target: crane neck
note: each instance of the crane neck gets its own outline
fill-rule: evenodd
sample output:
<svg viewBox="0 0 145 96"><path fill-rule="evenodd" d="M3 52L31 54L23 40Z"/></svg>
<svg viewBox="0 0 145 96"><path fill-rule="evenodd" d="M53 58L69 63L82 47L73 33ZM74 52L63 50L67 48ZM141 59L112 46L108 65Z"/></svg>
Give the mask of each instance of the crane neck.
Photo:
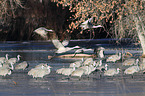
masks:
<svg viewBox="0 0 145 96"><path fill-rule="evenodd" d="M9 63L11 64L11 68L13 71L14 68L13 63Z"/></svg>
<svg viewBox="0 0 145 96"><path fill-rule="evenodd" d="M104 51L102 50L100 50L98 55L100 55L97 57L104 58Z"/></svg>
<svg viewBox="0 0 145 96"><path fill-rule="evenodd" d="M108 65L106 64L105 66L105 70L108 70Z"/></svg>
<svg viewBox="0 0 145 96"><path fill-rule="evenodd" d="M6 54L6 60L8 60L8 54Z"/></svg>
<svg viewBox="0 0 145 96"><path fill-rule="evenodd" d="M102 66L102 60L100 60L99 66Z"/></svg>
<svg viewBox="0 0 145 96"><path fill-rule="evenodd" d="M18 61L20 61L20 55L18 55L17 58Z"/></svg>

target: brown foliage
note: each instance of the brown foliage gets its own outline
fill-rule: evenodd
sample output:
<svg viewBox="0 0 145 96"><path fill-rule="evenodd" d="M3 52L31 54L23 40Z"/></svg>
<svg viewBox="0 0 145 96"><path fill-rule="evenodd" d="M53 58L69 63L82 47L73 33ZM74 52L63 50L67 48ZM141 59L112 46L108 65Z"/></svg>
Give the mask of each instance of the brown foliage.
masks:
<svg viewBox="0 0 145 96"><path fill-rule="evenodd" d="M95 33L93 33L97 35L97 38L102 38L102 36L107 37L106 36L114 38L127 38L129 37L134 38L136 37L135 32L136 32L133 18L133 15L139 15L141 23L145 25L145 13L144 8L145 4L144 0L20 0L0 0L0 9L1 7L0 14L0 26L0 32L1 38L3 38L9 40L27 40L41 38L36 36L37 35L33 36L32 35L33 30L39 27L45 27L49 29L49 28L55 30L56 34L58 35L60 39L68 38L70 34L73 39L82 38L89 38L88 36L89 32L88 30L84 31L82 35L81 31L80 24L86 20L91 17L95 17L92 23L95 25L100 24L104 26L106 34L104 36L103 30L99 29L95 29Z"/></svg>
<svg viewBox="0 0 145 96"><path fill-rule="evenodd" d="M74 22L71 23L69 27L69 28L73 30L78 28L79 24L83 22L89 18L90 17L96 17L94 21L95 21L95 23L104 25L105 28L108 33L113 35L112 38L124 38L131 37L135 38L136 37L135 32L137 30L134 30L135 28L133 20L132 15L137 14L138 14L143 18L145 18L144 12L145 14L144 8L145 2L142 0L76 0L78 1L74 0L53 0L51 1L57 2L65 7L65 6L69 6L69 10L74 11L74 10L76 11L75 18ZM142 20L145 25L145 20Z"/></svg>

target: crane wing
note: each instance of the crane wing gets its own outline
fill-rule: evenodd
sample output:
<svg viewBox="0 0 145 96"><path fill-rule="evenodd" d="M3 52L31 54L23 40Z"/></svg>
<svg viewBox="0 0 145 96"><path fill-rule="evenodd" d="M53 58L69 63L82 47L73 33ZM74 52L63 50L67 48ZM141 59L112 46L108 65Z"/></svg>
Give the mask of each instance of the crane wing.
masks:
<svg viewBox="0 0 145 96"><path fill-rule="evenodd" d="M62 44L58 39L53 39L52 42L54 46L58 49L62 48L66 49L65 48Z"/></svg>
<svg viewBox="0 0 145 96"><path fill-rule="evenodd" d="M93 19L93 17L89 19L84 22L79 26L82 27L85 29L89 28L90 23L92 26L93 26L91 23L92 18Z"/></svg>
<svg viewBox="0 0 145 96"><path fill-rule="evenodd" d="M104 26L98 25L96 26L91 27L93 28L97 28L102 27Z"/></svg>
<svg viewBox="0 0 145 96"><path fill-rule="evenodd" d="M45 37L47 36L47 32L46 31L39 28L33 31L35 32L40 35L40 36Z"/></svg>
<svg viewBox="0 0 145 96"><path fill-rule="evenodd" d="M69 44L69 40L63 40L62 44L63 46L67 46Z"/></svg>
<svg viewBox="0 0 145 96"><path fill-rule="evenodd" d="M82 23L83 24L87 24L89 21L90 23L93 18L91 18Z"/></svg>
<svg viewBox="0 0 145 96"><path fill-rule="evenodd" d="M44 38L47 38L47 32L53 32L53 30L44 28L45 27L41 27L33 31L35 32Z"/></svg>

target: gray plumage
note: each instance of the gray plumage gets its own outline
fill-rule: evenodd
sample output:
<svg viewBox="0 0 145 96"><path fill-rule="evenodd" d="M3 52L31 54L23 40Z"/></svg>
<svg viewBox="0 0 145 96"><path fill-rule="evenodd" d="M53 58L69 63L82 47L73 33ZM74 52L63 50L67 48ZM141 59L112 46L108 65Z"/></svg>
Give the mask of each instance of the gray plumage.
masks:
<svg viewBox="0 0 145 96"><path fill-rule="evenodd" d="M41 69L40 67L39 67L31 69L28 73L28 75L32 75L34 79L35 78L39 78L38 77L42 78L46 75L50 74L50 70L51 72L50 68L52 67L48 66L46 67L42 65Z"/></svg>
<svg viewBox="0 0 145 96"><path fill-rule="evenodd" d="M94 65L89 65L88 68L88 70L84 72L85 75L89 75L91 73L96 70L96 67L92 66Z"/></svg>
<svg viewBox="0 0 145 96"><path fill-rule="evenodd" d="M58 49L55 53L63 53L71 50L77 48L81 48L79 46L71 47L64 47L68 45L69 41L70 40L65 40L62 42L61 42L57 39L51 39L52 42L54 46ZM45 38L47 38L47 32L55 32L52 30L50 30L43 27L41 27L33 31L35 32L41 36Z"/></svg>
<svg viewBox="0 0 145 96"><path fill-rule="evenodd" d="M102 66L102 60L98 60L100 61L94 61L95 63L94 67L95 65L95 67Z"/></svg>
<svg viewBox="0 0 145 96"><path fill-rule="evenodd" d="M97 48L99 49L94 49L94 51L98 58L103 59L104 57L104 52L105 48L101 47Z"/></svg>
<svg viewBox="0 0 145 96"><path fill-rule="evenodd" d="M90 66L83 66L79 68L86 70L84 72L85 75L88 75L96 69L97 68L92 65L88 65Z"/></svg>
<svg viewBox="0 0 145 96"><path fill-rule="evenodd" d="M68 75L72 75L70 74L75 70L75 66L74 68L65 68L62 70L62 74L65 75L70 76Z"/></svg>
<svg viewBox="0 0 145 96"><path fill-rule="evenodd" d="M77 69L71 73L71 76L75 76L80 77L84 74L85 70L81 68L79 68Z"/></svg>
<svg viewBox="0 0 145 96"><path fill-rule="evenodd" d="M134 58L130 58L130 59L125 60L123 63L124 66L128 66L135 65L137 64L139 60L137 59L135 60Z"/></svg>
<svg viewBox="0 0 145 96"><path fill-rule="evenodd" d="M77 61L70 64L69 67L74 67L75 64L75 67L79 67L82 66L83 61L83 57L81 61Z"/></svg>
<svg viewBox="0 0 145 96"><path fill-rule="evenodd" d="M57 69L56 72L57 74L61 74L62 72L65 68L59 68L61 69Z"/></svg>
<svg viewBox="0 0 145 96"><path fill-rule="evenodd" d="M93 58L86 58L88 59L84 60L83 64L84 66L89 65L94 63Z"/></svg>
<svg viewBox="0 0 145 96"><path fill-rule="evenodd" d="M81 49L78 49L75 51L74 56L77 54L84 53L88 51L93 51L93 49L79 48Z"/></svg>
<svg viewBox="0 0 145 96"><path fill-rule="evenodd" d="M0 67L0 75L2 76L11 75L13 68L13 64L12 63L10 64L6 63L8 64L5 63L1 65L3 66Z"/></svg>
<svg viewBox="0 0 145 96"><path fill-rule="evenodd" d="M139 65L140 70L144 70L145 68L145 62L143 62L139 63L140 67Z"/></svg>
<svg viewBox="0 0 145 96"><path fill-rule="evenodd" d="M104 27L100 25L94 26L91 22L91 21L93 18L93 17L89 19L82 23L81 23L80 27L84 29L82 30L90 29L90 39L91 37L91 29L95 28Z"/></svg>
<svg viewBox="0 0 145 96"><path fill-rule="evenodd" d="M121 53L118 54L120 55L115 54L117 55L112 55L107 58L106 62L116 62L116 61L121 59Z"/></svg>
<svg viewBox="0 0 145 96"><path fill-rule="evenodd" d="M73 67L69 68L64 68L61 73L61 74L69 76L70 74L71 76L71 74L75 69L75 64L73 64Z"/></svg>
<svg viewBox="0 0 145 96"><path fill-rule="evenodd" d="M25 61L22 62L15 66L16 71L17 70L22 69L23 70L28 67L28 63Z"/></svg>
<svg viewBox="0 0 145 96"><path fill-rule="evenodd" d="M37 65L36 64L35 68L42 68L42 66L47 67L48 66L47 63L41 63Z"/></svg>
<svg viewBox="0 0 145 96"><path fill-rule="evenodd" d="M13 70L14 68L13 63L3 63L2 66L3 68L7 68Z"/></svg>
<svg viewBox="0 0 145 96"><path fill-rule="evenodd" d="M4 63L7 59L8 61L8 54L6 54L5 57L0 57L0 63Z"/></svg>
<svg viewBox="0 0 145 96"><path fill-rule="evenodd" d="M103 27L104 26L98 25L99 26L94 26L91 22L91 21L93 18L93 17L89 19L82 23L82 24L79 26L83 28L83 30L95 28Z"/></svg>
<svg viewBox="0 0 145 96"><path fill-rule="evenodd" d="M6 61L8 63L13 63L14 64L19 61L21 56L19 55L17 55L17 58L11 58Z"/></svg>
<svg viewBox="0 0 145 96"><path fill-rule="evenodd" d="M0 67L0 75L2 76L11 75L12 72L11 69L2 67Z"/></svg>
<svg viewBox="0 0 145 96"><path fill-rule="evenodd" d="M57 39L53 39L52 41L53 45L57 48L57 51L54 53L63 53L74 49L81 48L79 46L71 47L64 47L64 45Z"/></svg>
<svg viewBox="0 0 145 96"><path fill-rule="evenodd" d="M117 74L118 74L120 69L119 68L115 69L116 68L112 68L104 72L104 76L113 76Z"/></svg>
<svg viewBox="0 0 145 96"><path fill-rule="evenodd" d="M96 68L98 70L102 72L103 71L107 71L108 67L107 69L108 64L105 64L105 66L100 66Z"/></svg>
<svg viewBox="0 0 145 96"><path fill-rule="evenodd" d="M62 43L63 46L67 46L69 44L69 40L63 40Z"/></svg>
<svg viewBox="0 0 145 96"><path fill-rule="evenodd" d="M48 32L53 32L53 30L44 28L45 27L41 27L33 31L35 32L44 38L48 38L47 35Z"/></svg>
<svg viewBox="0 0 145 96"><path fill-rule="evenodd" d="M139 71L140 69L138 65L134 65L136 66L132 66L128 68L123 72L126 74L134 74L134 73Z"/></svg>

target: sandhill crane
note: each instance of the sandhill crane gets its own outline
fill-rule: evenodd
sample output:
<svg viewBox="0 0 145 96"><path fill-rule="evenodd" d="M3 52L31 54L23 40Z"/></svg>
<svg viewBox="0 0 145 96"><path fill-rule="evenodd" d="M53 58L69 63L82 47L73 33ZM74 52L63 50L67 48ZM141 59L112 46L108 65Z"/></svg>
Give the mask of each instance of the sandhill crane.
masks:
<svg viewBox="0 0 145 96"><path fill-rule="evenodd" d="M33 68L29 71L28 70L28 75L33 75L36 71L40 69L44 69L45 66L42 64Z"/></svg>
<svg viewBox="0 0 145 96"><path fill-rule="evenodd" d="M62 70L66 69L64 68L59 68L61 69L57 69L56 72L57 74L61 74L62 72Z"/></svg>
<svg viewBox="0 0 145 96"><path fill-rule="evenodd" d="M17 58L11 58L5 61L8 63L13 63L14 64L19 61L21 56L19 55L17 55Z"/></svg>
<svg viewBox="0 0 145 96"><path fill-rule="evenodd" d="M57 36L55 36L55 40L53 37L51 40L54 46L58 49L55 53L63 53L71 50L77 48L81 48L79 46L71 47L66 47L64 46L68 45L69 41L67 40L65 40L62 42L59 41L57 37L56 39ZM43 37L45 37L46 39L47 35L47 32L55 32L53 30L49 30L43 27L41 27L33 31L35 32L42 36ZM55 33L55 35L56 35L56 34Z"/></svg>
<svg viewBox="0 0 145 96"><path fill-rule="evenodd" d="M0 67L2 67L2 63L0 63Z"/></svg>
<svg viewBox="0 0 145 96"><path fill-rule="evenodd" d="M116 62L116 61L121 59L121 53L118 54L120 55L115 54L117 55L112 55L107 58L106 62Z"/></svg>
<svg viewBox="0 0 145 96"><path fill-rule="evenodd" d="M71 76L71 74L75 69L75 64L73 64L73 67L69 68L64 68L61 73L61 74L69 76L70 74Z"/></svg>
<svg viewBox="0 0 145 96"><path fill-rule="evenodd" d="M84 48L80 48L82 49L78 49L74 52L74 56L73 57L77 56L75 55L77 54L84 53Z"/></svg>
<svg viewBox="0 0 145 96"><path fill-rule="evenodd" d="M103 65L105 66L100 66L95 69L98 70L102 72L102 71L106 71L108 68L108 64Z"/></svg>
<svg viewBox="0 0 145 96"><path fill-rule="evenodd" d="M47 35L48 32L54 32L54 30L48 29L44 27L40 27L40 28L34 30L34 32L35 32L44 38L48 38ZM67 46L69 44L69 40L63 40L62 44L63 46Z"/></svg>
<svg viewBox="0 0 145 96"><path fill-rule="evenodd" d="M145 62L141 62L139 63L140 67L139 65L140 70L144 70L145 68Z"/></svg>
<svg viewBox="0 0 145 96"><path fill-rule="evenodd" d="M84 60L83 64L84 66L89 65L94 63L93 58L86 58L88 59Z"/></svg>
<svg viewBox="0 0 145 96"><path fill-rule="evenodd" d="M134 73L139 71L140 69L138 65L138 64L134 66L132 66L128 68L123 72L126 74L132 74L133 76Z"/></svg>
<svg viewBox="0 0 145 96"><path fill-rule="evenodd" d="M93 18L93 17L89 19L82 23L82 24L79 26L83 28L83 30L95 28L103 27L104 26L98 25L99 26L94 26L91 22L91 21Z"/></svg>
<svg viewBox="0 0 145 96"><path fill-rule="evenodd" d="M84 74L85 70L81 68L79 68L77 69L71 73L71 76L75 76L80 77Z"/></svg>
<svg viewBox="0 0 145 96"><path fill-rule="evenodd" d="M80 66L82 67L78 67L80 68L84 70L85 70L86 74L88 71L88 67L90 66Z"/></svg>
<svg viewBox="0 0 145 96"><path fill-rule="evenodd" d="M53 30L44 28L45 27L41 27L33 31L35 32L44 38L48 38L47 35L48 32L53 32Z"/></svg>
<svg viewBox="0 0 145 96"><path fill-rule="evenodd" d="M84 70L84 74L87 75L88 75L96 69L96 66L95 68L92 64L90 65L79 67Z"/></svg>
<svg viewBox="0 0 145 96"><path fill-rule="evenodd" d="M15 66L15 68L16 70L23 69L23 70L28 67L28 63L25 61L22 62Z"/></svg>
<svg viewBox="0 0 145 96"><path fill-rule="evenodd" d="M40 69L38 68L32 68L29 72L28 70L28 75L32 75L33 77L33 73L34 75L36 71Z"/></svg>
<svg viewBox="0 0 145 96"><path fill-rule="evenodd" d="M83 29L83 30L90 29L90 39L91 37L91 29L95 28L104 27L100 25L94 26L91 22L91 21L93 18L93 17L89 19L82 23L81 23L80 27L84 28Z"/></svg>
<svg viewBox="0 0 145 96"><path fill-rule="evenodd" d="M126 60L123 62L124 67L125 66L130 66L134 64L135 65L137 65L139 60L139 59L134 60L136 59L132 58L131 58Z"/></svg>
<svg viewBox="0 0 145 96"><path fill-rule="evenodd" d="M104 57L104 52L105 48L101 47L97 48L99 49L94 49L95 54L96 54L99 59L103 59Z"/></svg>
<svg viewBox="0 0 145 96"><path fill-rule="evenodd" d="M13 68L13 64L12 63L10 64L3 64L0 68L0 75L2 76L11 75Z"/></svg>
<svg viewBox="0 0 145 96"><path fill-rule="evenodd" d="M0 67L0 75L2 76L11 75L12 72L11 69L2 67Z"/></svg>
<svg viewBox="0 0 145 96"><path fill-rule="evenodd" d="M44 38L48 38L47 35L48 32L53 32L54 33L54 30L48 29L47 28L41 27L33 31L35 32ZM69 40L64 40L61 42L63 46L67 46L69 44ZM57 36L55 36L56 38ZM56 34L55 34L56 35Z"/></svg>
<svg viewBox="0 0 145 96"><path fill-rule="evenodd" d="M126 69L125 68L124 74L131 74L132 76L133 79L133 74L136 72L140 71L140 67L138 66L139 62L138 58L136 61L136 65L130 67Z"/></svg>
<svg viewBox="0 0 145 96"><path fill-rule="evenodd" d="M69 67L73 67L75 63L75 67L79 67L83 65L82 64L84 60L82 57L81 61L77 61L70 64ZM74 64L73 65L73 63L74 63Z"/></svg>
<svg viewBox="0 0 145 96"><path fill-rule="evenodd" d="M55 53L63 53L71 50L81 48L79 46L71 47L64 47L64 45L57 39L52 39L52 42L54 46L58 49Z"/></svg>
<svg viewBox="0 0 145 96"><path fill-rule="evenodd" d="M41 69L40 67L39 67L31 69L28 73L28 75L32 75L34 79L35 78L39 78L38 77L42 78L46 75L50 74L50 72L51 70L49 69L53 67L49 66L46 67L42 65Z"/></svg>
<svg viewBox="0 0 145 96"><path fill-rule="evenodd" d="M94 67L102 66L102 60L98 60L100 61L94 61L96 62L94 66L96 66Z"/></svg>
<svg viewBox="0 0 145 96"><path fill-rule="evenodd" d="M89 65L87 71L84 72L85 75L89 75L91 73L96 70L96 67L92 65Z"/></svg>
<svg viewBox="0 0 145 96"><path fill-rule="evenodd" d="M75 57L76 54L84 53L88 51L93 51L93 49L80 48L76 50L73 57Z"/></svg>
<svg viewBox="0 0 145 96"><path fill-rule="evenodd" d="M33 76L33 78L37 78L38 77L42 78L46 75L50 74L50 70L51 72L50 68L53 68L51 66L47 66L47 68L45 69L40 69L35 72Z"/></svg>
<svg viewBox="0 0 145 96"><path fill-rule="evenodd" d="M35 68L41 68L43 67L41 66L46 67L49 65L46 63L41 63L37 65L36 64Z"/></svg>
<svg viewBox="0 0 145 96"><path fill-rule="evenodd" d="M8 68L12 70L14 69L13 63L6 63L6 62L2 64L3 69L4 68Z"/></svg>
<svg viewBox="0 0 145 96"><path fill-rule="evenodd" d="M67 46L69 44L69 40L65 40L67 39L64 40L61 42L63 46Z"/></svg>
<svg viewBox="0 0 145 96"><path fill-rule="evenodd" d="M112 68L104 72L104 76L113 76L117 74L119 74L119 70L121 70L119 68L115 69L116 68Z"/></svg>
<svg viewBox="0 0 145 96"><path fill-rule="evenodd" d="M0 57L0 63L4 63L7 59L8 61L8 54L6 54L5 57Z"/></svg>

